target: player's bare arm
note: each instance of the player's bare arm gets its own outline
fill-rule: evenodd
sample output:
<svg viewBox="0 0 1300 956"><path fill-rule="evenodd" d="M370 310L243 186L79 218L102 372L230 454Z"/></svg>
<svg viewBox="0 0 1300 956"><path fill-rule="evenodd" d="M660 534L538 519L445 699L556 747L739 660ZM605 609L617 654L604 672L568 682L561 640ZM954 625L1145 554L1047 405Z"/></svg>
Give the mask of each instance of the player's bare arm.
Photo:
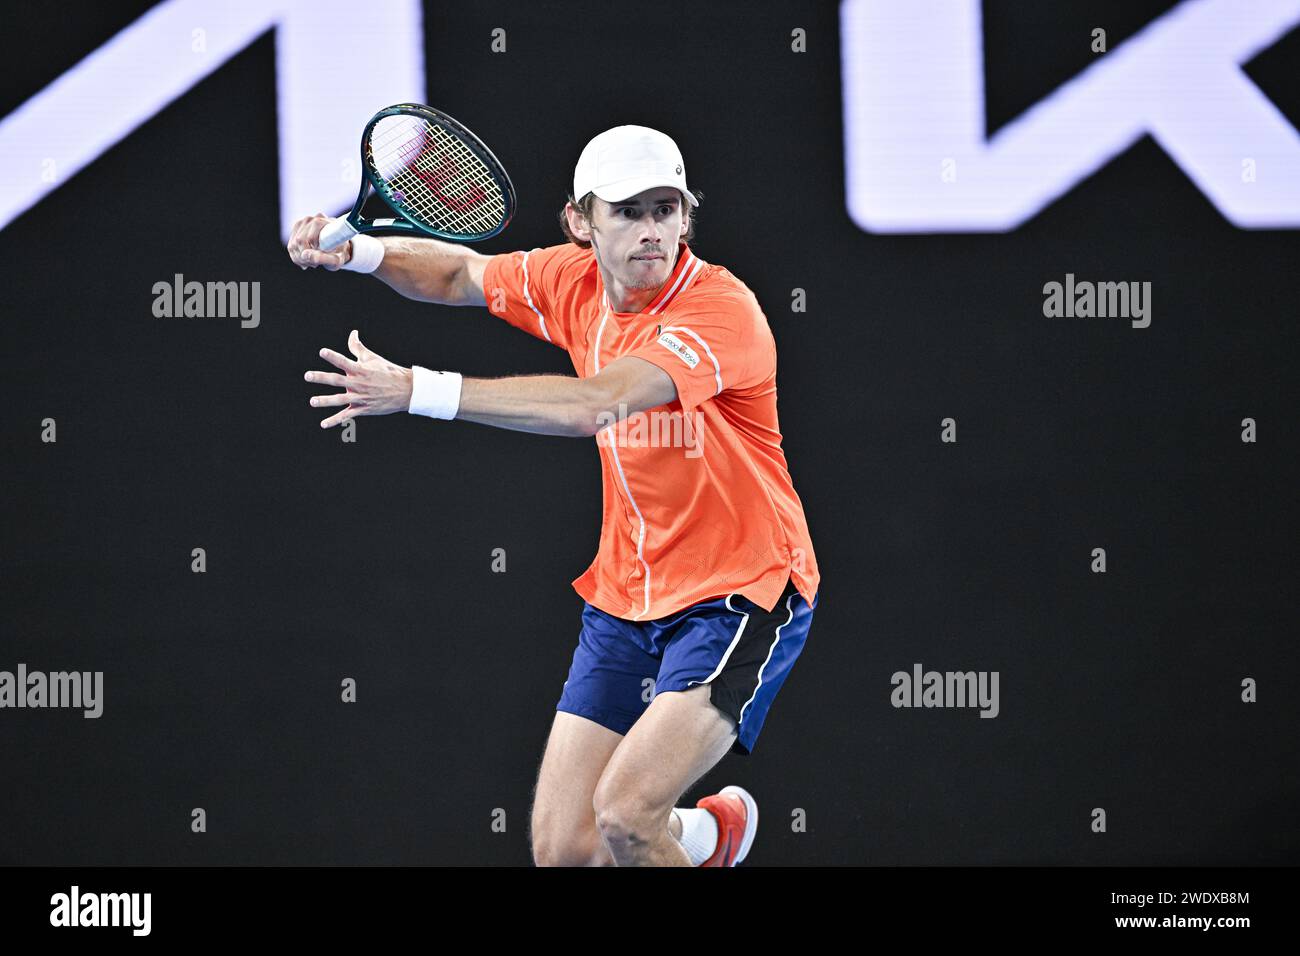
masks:
<svg viewBox="0 0 1300 956"><path fill-rule="evenodd" d="M557 375L534 375L492 379L466 378L462 381L460 403L454 418L517 431L569 437L591 437L602 427L627 415L664 404L676 398L676 387L670 376L656 365L634 356L626 356L612 362L598 374L586 379ZM396 365L364 346L355 329L348 338L355 360L329 349L322 349L320 355L340 372L308 371L305 381L342 388L341 393L313 396L309 402L314 407L347 406L321 422L322 429L362 415L385 415L409 410L413 388L413 369Z"/></svg>
<svg viewBox="0 0 1300 956"><path fill-rule="evenodd" d="M418 301L457 306L486 305L482 284L483 272L490 258L464 246L432 238L390 236L377 239L384 247L382 261L373 274L403 296ZM318 268L334 271L344 268L352 258L354 246L351 240L332 252L321 250L319 246L320 232L333 220L321 213L298 220L294 225L287 246L291 260L303 269Z"/></svg>
<svg viewBox="0 0 1300 956"><path fill-rule="evenodd" d="M676 397L676 387L669 375L656 365L635 356L626 356L611 363L594 376L582 379L565 376L522 376L499 379L467 379L463 381L460 407L455 418L507 429L572 437L590 437L603 427L630 414L665 404Z"/></svg>

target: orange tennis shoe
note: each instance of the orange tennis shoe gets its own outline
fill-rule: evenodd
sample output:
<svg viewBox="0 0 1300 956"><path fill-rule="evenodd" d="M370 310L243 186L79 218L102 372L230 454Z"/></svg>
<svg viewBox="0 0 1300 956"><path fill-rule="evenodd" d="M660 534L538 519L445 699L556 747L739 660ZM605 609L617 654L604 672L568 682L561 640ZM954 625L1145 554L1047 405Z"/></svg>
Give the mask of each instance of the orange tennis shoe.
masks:
<svg viewBox="0 0 1300 956"><path fill-rule="evenodd" d="M733 867L745 860L753 841L758 823L758 811L755 799L743 788L735 785L724 787L719 793L699 799L697 806L708 810L716 819L718 826L718 841L714 853L700 867Z"/></svg>

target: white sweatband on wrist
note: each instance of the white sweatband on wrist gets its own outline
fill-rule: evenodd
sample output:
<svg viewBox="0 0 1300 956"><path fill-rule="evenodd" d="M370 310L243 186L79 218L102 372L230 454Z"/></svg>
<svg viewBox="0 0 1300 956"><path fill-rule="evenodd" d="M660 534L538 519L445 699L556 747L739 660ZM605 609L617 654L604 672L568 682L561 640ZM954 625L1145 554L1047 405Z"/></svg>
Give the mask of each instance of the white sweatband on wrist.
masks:
<svg viewBox="0 0 1300 956"><path fill-rule="evenodd" d="M459 407L463 376L459 373L446 371L434 371L418 366L412 366L413 385L411 398L408 409L409 413L447 420L454 419Z"/></svg>
<svg viewBox="0 0 1300 956"><path fill-rule="evenodd" d="M385 251L384 244L377 238L363 234L358 234L351 238L352 248L352 255L348 262L341 267L345 270L366 273L374 272L382 262Z"/></svg>

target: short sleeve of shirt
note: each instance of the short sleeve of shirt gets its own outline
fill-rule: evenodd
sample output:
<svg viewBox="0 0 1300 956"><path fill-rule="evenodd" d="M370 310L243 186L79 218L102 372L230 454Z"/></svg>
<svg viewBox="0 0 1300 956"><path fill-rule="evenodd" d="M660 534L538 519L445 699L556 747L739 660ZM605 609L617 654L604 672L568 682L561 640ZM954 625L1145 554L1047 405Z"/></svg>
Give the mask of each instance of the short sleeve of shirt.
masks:
<svg viewBox="0 0 1300 956"><path fill-rule="evenodd" d="M775 344L765 317L752 295L742 290L701 291L684 296L669 309L656 339L628 353L651 362L666 371L673 379L683 411L690 411L703 402L725 391L747 389L760 384L775 373Z"/></svg>
<svg viewBox="0 0 1300 956"><path fill-rule="evenodd" d="M569 347L571 319L560 306L567 298L561 293L576 282L590 265L591 252L572 243L491 256L484 272L483 289L488 310L516 327L538 338L564 348Z"/></svg>

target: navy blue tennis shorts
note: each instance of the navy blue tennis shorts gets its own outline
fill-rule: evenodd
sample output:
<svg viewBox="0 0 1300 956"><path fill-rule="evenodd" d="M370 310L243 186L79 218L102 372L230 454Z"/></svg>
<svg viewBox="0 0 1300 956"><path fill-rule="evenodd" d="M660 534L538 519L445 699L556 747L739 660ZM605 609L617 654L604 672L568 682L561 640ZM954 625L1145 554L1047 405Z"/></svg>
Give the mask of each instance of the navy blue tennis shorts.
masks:
<svg viewBox="0 0 1300 956"><path fill-rule="evenodd" d="M585 602L579 641L557 710L584 717L624 735L647 708L654 694L710 684L712 704L733 720L738 732L730 752L749 756L774 699L804 645L819 595L815 595L811 607L790 581L771 613L738 593L706 601L654 621L635 622L615 617Z"/></svg>

